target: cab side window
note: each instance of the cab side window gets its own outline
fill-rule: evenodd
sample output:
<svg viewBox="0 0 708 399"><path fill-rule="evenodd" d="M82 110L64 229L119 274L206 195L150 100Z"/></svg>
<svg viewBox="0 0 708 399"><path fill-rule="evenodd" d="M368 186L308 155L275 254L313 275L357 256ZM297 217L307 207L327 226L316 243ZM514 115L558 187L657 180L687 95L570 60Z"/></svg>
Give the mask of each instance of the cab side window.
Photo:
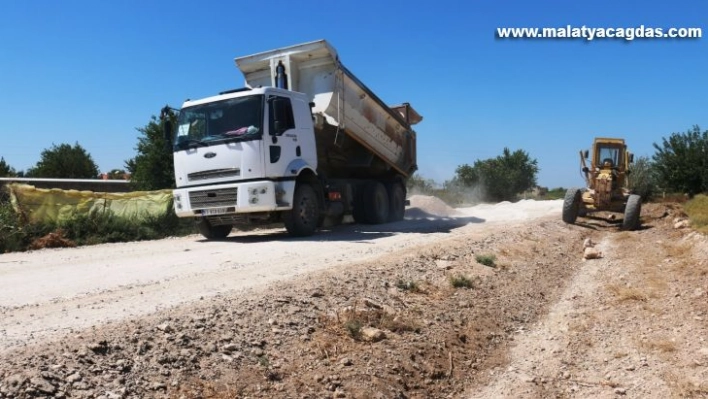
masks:
<svg viewBox="0 0 708 399"><path fill-rule="evenodd" d="M295 125L292 104L290 99L286 97L273 96L268 99L269 107L269 133L272 135L280 135L284 132L290 129L294 129Z"/></svg>

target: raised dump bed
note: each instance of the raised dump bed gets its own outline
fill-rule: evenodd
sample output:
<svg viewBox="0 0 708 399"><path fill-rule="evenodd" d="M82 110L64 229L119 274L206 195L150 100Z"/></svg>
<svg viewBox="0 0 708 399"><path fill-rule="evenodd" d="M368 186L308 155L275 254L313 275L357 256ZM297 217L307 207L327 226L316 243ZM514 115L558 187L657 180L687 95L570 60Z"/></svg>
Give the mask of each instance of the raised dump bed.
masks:
<svg viewBox="0 0 708 399"><path fill-rule="evenodd" d="M340 63L336 50L324 40L320 40L237 58L235 62L243 74L248 87L275 86L307 94L313 103L312 111L316 122L318 154L321 169L332 177L349 177L381 175L392 168L405 177L409 176L417 169L416 156L416 134L410 126L422 121L422 117L407 103L389 107L347 69ZM353 146L349 138L358 144ZM379 159L371 159L374 154Z"/></svg>

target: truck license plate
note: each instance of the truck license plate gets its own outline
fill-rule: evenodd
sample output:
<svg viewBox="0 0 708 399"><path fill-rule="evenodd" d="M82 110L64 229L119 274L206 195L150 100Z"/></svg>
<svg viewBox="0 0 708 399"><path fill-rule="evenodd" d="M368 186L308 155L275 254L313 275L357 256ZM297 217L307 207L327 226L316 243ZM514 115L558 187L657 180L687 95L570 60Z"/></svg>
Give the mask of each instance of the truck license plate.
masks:
<svg viewBox="0 0 708 399"><path fill-rule="evenodd" d="M220 208L202 209L202 215L205 216L218 215L227 213L230 209L228 207L224 207Z"/></svg>

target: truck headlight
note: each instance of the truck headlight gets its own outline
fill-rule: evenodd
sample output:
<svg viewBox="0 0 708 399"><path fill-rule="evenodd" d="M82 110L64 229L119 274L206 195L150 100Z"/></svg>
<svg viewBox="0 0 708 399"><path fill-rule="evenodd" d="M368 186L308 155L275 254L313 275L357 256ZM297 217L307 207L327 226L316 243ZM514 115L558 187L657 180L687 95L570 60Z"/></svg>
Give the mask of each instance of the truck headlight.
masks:
<svg viewBox="0 0 708 399"><path fill-rule="evenodd" d="M260 196L266 194L268 190L267 191L267 187L254 187L249 189L249 203L251 204L255 204L259 203L260 199Z"/></svg>

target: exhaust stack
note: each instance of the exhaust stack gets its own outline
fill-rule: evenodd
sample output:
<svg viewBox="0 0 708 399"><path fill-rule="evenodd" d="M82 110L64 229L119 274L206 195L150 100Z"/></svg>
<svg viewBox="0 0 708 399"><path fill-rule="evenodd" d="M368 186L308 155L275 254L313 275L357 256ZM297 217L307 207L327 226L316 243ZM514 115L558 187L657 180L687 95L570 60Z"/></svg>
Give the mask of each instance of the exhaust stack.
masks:
<svg viewBox="0 0 708 399"><path fill-rule="evenodd" d="M287 75L285 71L285 67L282 62L280 60L276 68L276 74L275 78L276 82L276 86L277 88L288 89Z"/></svg>

